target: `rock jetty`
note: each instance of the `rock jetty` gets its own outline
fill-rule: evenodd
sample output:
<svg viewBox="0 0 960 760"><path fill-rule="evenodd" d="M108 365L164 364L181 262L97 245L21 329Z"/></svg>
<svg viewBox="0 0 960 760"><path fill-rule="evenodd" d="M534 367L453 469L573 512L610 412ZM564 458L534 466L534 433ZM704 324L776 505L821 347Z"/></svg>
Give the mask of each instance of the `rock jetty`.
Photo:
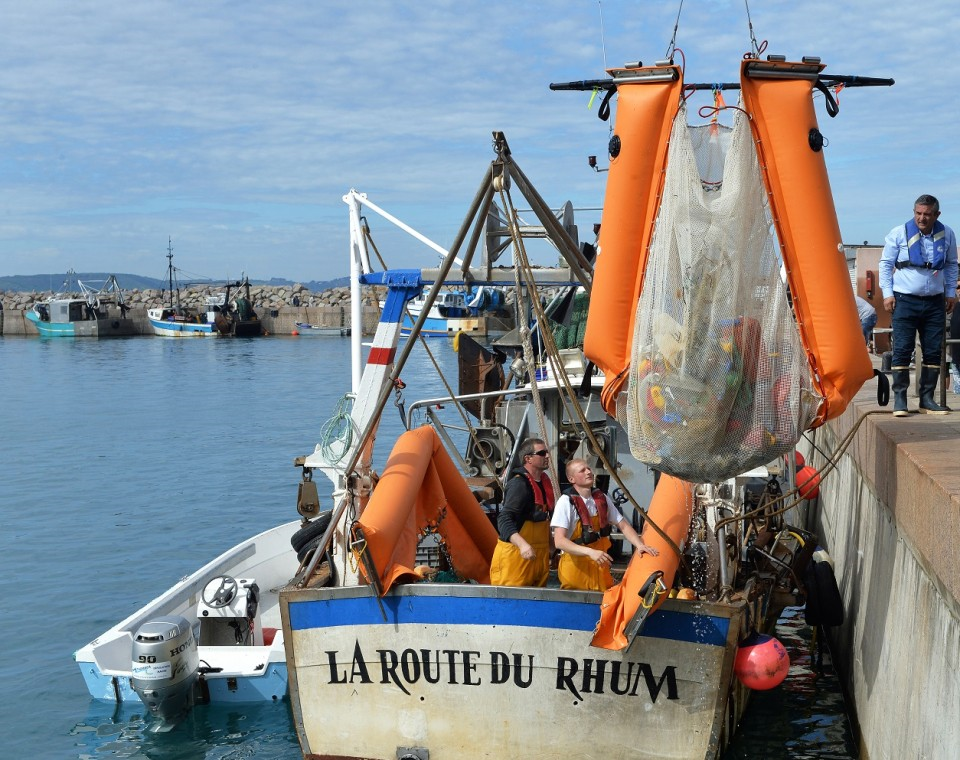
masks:
<svg viewBox="0 0 960 760"><path fill-rule="evenodd" d="M251 299L256 309L277 309L285 307L338 307L349 308L351 300L349 287L338 287L318 292L310 291L304 285L296 284L292 286L251 285ZM169 303L169 292L165 290L148 289L144 290L134 289L123 291L127 305L134 309L146 309L159 307ZM37 292L10 292L2 292L3 310L28 310L34 303L52 295L51 291ZM202 286L180 290L180 304L189 307L201 307L208 295L224 291L222 286ZM378 299L384 296L385 288L365 285L362 289L362 301L364 306L377 306Z"/></svg>

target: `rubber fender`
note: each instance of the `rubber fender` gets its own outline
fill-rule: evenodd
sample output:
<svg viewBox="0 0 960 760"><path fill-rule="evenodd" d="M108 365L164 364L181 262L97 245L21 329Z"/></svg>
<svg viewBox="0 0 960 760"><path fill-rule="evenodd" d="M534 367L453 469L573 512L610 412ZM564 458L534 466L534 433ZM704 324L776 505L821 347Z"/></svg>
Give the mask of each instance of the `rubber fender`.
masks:
<svg viewBox="0 0 960 760"><path fill-rule="evenodd" d="M321 537L329 525L332 515L332 510L322 513L316 518L301 528L291 536L291 544L294 550L299 552L309 543L314 539Z"/></svg>
<svg viewBox="0 0 960 760"><path fill-rule="evenodd" d="M807 597L805 613L805 621L812 626L840 626L844 620L844 610L843 601L829 557L821 550L817 550L814 554L805 571L804 575Z"/></svg>

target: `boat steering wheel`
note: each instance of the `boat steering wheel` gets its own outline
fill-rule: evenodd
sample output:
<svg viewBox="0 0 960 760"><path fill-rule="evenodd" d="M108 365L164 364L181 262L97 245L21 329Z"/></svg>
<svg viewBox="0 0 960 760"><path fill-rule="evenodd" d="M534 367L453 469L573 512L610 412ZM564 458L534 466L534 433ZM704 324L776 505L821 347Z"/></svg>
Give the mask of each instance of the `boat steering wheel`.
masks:
<svg viewBox="0 0 960 760"><path fill-rule="evenodd" d="M222 575L214 578L207 584L201 596L203 602L208 606L212 608L221 608L231 603L235 597L239 587L237 582L232 576ZM214 583L219 581L218 585L214 586Z"/></svg>

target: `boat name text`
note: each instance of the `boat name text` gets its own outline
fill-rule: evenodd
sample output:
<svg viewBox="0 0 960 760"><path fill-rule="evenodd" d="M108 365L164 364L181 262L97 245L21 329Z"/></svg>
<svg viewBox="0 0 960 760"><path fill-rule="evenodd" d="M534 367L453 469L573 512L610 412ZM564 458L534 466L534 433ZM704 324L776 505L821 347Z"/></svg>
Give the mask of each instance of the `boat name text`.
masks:
<svg viewBox="0 0 960 760"><path fill-rule="evenodd" d="M484 658L479 651L447 649L436 650L407 648L401 651L377 649L375 658L367 658L357 640L350 662L342 662L338 650L327 650L330 684L393 684L406 694L410 694L408 688L422 681L428 684L479 686L485 683L493 685L509 685L523 689L532 687L536 674L544 669L537 664L535 655L492 651ZM666 665L658 677L648 663L590 658L578 659L558 656L555 665L555 688L570 693L580 701L587 694L612 694L618 696L648 696L653 703L661 696L671 700L679 699L675 665Z"/></svg>

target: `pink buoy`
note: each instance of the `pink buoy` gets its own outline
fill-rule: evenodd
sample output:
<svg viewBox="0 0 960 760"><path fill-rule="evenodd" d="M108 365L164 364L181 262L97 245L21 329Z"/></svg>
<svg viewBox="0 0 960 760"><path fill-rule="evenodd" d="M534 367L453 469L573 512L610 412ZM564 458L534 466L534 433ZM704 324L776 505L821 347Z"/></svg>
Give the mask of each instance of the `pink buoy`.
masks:
<svg viewBox="0 0 960 760"><path fill-rule="evenodd" d="M734 671L739 680L747 687L754 690L769 690L781 684L789 671L790 663L789 656L782 644L774 637L754 632L741 643L735 658Z"/></svg>
<svg viewBox="0 0 960 760"><path fill-rule="evenodd" d="M817 497L819 493L820 475L816 469L809 465L805 465L796 471L796 479L797 489L801 497L805 499L812 499Z"/></svg>

